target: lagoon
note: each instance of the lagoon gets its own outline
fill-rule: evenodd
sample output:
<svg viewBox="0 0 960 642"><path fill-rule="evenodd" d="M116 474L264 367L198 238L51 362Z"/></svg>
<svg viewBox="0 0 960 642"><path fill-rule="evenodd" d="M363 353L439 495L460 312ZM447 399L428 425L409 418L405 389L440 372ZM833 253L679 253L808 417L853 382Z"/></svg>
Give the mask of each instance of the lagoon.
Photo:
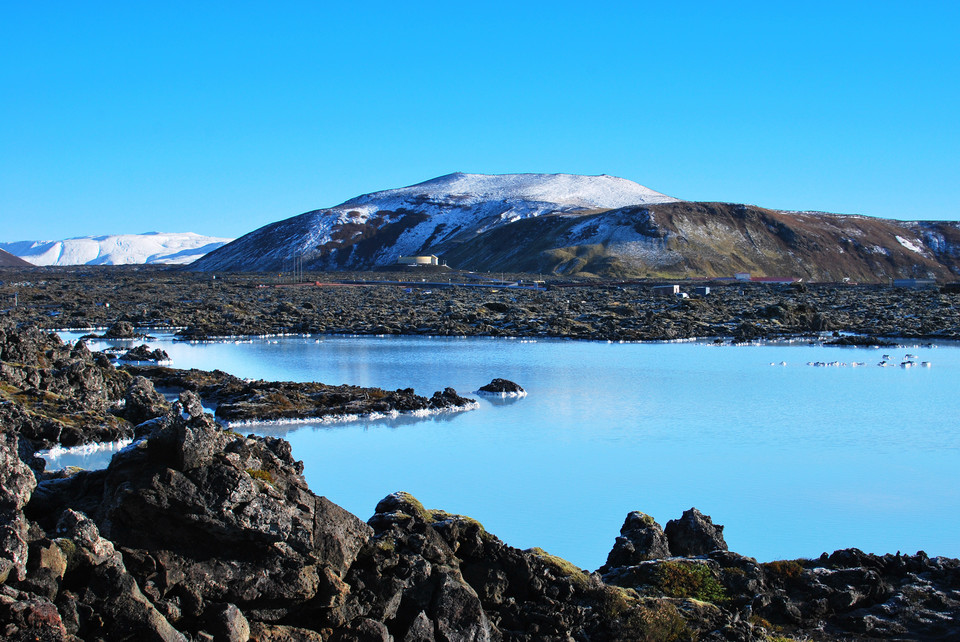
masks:
<svg viewBox="0 0 960 642"><path fill-rule="evenodd" d="M825 551L854 546L873 553L926 551L930 555L960 556L960 421L960 347L953 344L874 349L828 347L801 342L735 346L696 342L625 344L588 341L409 337L279 337L215 343L183 343L166 334L148 343L167 351L178 368L220 369L241 377L415 389L426 396L449 385L466 395L497 376L519 382L530 394L519 401L479 398L478 410L423 418L406 417L328 425L248 426L241 431L280 435L290 441L311 488L366 520L381 497L400 489L412 493L428 507L471 516L507 543L520 548L538 546L590 570L602 565L629 510L645 511L663 525L693 505L722 525L730 550L766 560L816 556ZM933 365L929 368L876 367L885 352L897 363L908 352ZM845 362L848 366L812 367L808 362ZM122 342L91 342L92 350Z"/></svg>

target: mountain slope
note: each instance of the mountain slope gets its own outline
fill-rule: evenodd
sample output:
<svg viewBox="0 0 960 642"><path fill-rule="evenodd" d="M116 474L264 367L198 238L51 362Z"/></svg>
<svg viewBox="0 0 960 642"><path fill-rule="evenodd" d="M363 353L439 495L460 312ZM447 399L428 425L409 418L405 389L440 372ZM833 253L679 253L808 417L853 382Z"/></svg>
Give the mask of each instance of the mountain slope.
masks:
<svg viewBox="0 0 960 642"><path fill-rule="evenodd" d="M399 256L435 254L455 268L482 271L513 271L629 277L729 276L744 271L758 275L827 280L881 281L904 277L952 279L960 273L960 230L955 222L903 222L860 216L778 211L738 204L684 202L616 177L528 174L496 176L453 174L408 187L360 196L335 207L307 213L267 225L203 257L190 267L199 270L283 270L299 259L308 270L363 270L395 265Z"/></svg>
<svg viewBox="0 0 960 642"><path fill-rule="evenodd" d="M26 261L21 258L1 249L0 250L0 267L31 267L34 265Z"/></svg>
<svg viewBox="0 0 960 642"><path fill-rule="evenodd" d="M0 243L0 248L40 266L92 265L157 264L187 264L227 243L232 239L203 236L192 233L152 233L71 238L59 241L24 241L9 243Z"/></svg>
<svg viewBox="0 0 960 642"><path fill-rule="evenodd" d="M196 262L192 267L199 270L279 270L296 258L303 258L307 266L316 269L364 269L395 264L399 256L442 252L444 248L469 240L479 233L505 226L520 220L559 213L580 213L621 207L628 204L662 203L677 200L627 180L608 176L580 176L560 174L522 174L493 176L456 173L401 189L388 190L357 197L333 208L317 210L262 227Z"/></svg>
<svg viewBox="0 0 960 642"><path fill-rule="evenodd" d="M738 204L681 202L639 207L629 207L577 217L562 216L519 222L507 228L481 234L444 254L448 263L464 268L580 275L663 277L720 277L746 271L759 276L792 277L836 282L845 278L869 283L897 278L933 278L950 281L960 275L960 222L905 222L860 216L785 212Z"/></svg>

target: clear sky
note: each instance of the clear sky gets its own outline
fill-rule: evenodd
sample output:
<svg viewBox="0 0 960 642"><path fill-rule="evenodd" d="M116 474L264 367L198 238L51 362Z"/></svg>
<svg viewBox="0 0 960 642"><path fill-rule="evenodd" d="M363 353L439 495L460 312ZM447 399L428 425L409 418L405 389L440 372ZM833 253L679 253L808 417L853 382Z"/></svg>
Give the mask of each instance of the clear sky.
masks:
<svg viewBox="0 0 960 642"><path fill-rule="evenodd" d="M960 2L602 2L365 3L279 2L0 2L0 241L156 231L236 237L271 222L380 189L404 186L456 171L481 173L552 172L618 175L681 199L743 202L784 209L809 209L907 219L960 219Z"/></svg>

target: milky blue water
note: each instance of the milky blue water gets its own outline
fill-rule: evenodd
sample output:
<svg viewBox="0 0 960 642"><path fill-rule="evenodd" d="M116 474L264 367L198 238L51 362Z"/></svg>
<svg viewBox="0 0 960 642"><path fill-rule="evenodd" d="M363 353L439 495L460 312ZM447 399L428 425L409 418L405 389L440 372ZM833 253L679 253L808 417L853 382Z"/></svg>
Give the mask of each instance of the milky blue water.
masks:
<svg viewBox="0 0 960 642"><path fill-rule="evenodd" d="M366 520L384 495L404 489L430 507L470 515L507 543L522 548L538 546L590 570L601 566L628 511L645 511L663 525L693 505L722 525L731 550L765 560L815 556L852 545L873 553L925 551L932 555L960 556L960 346L860 349L788 344L732 347L698 343L620 344L550 340L342 337L260 339L245 343L187 344L161 337L149 345L167 350L177 368L218 368L241 377L415 389L424 396L449 385L466 394L500 376L520 383L530 395L512 402L481 400L478 410L423 419L404 418L323 426L249 427L242 431L284 435L304 464L309 487ZM884 352L898 363L907 351L933 364L931 368L876 367ZM810 367L815 361L866 362L864 367Z"/></svg>

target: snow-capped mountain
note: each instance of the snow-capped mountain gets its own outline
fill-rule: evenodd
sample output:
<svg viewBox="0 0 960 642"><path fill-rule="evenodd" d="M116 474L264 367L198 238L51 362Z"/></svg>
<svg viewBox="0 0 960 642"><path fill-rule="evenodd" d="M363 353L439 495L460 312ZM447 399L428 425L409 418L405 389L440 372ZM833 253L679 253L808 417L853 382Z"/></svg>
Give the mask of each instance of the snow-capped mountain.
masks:
<svg viewBox="0 0 960 642"><path fill-rule="evenodd" d="M412 186L359 196L333 208L316 210L262 227L203 257L190 267L199 270L269 271L289 269L296 261L308 270L363 270L396 266L400 256L435 255L451 267L470 270L606 276L698 277L731 276L735 273L826 280L882 281L892 278L956 278L960 273L960 222L901 222L869 217L803 212L785 212L738 204L684 202L617 177L533 174L495 175L452 174Z"/></svg>
<svg viewBox="0 0 960 642"><path fill-rule="evenodd" d="M560 210L611 209L630 205L672 202L679 200L652 190L629 180L606 175L592 176L561 174L526 174L492 175L454 173L411 186L377 192L352 199L331 210L356 209L371 211L403 208L431 201L438 205L454 205L461 208L482 207L498 209L505 204L516 208L517 218L523 218Z"/></svg>
<svg viewBox="0 0 960 642"><path fill-rule="evenodd" d="M367 269L395 264L400 256L429 253L437 254L486 232L526 219L550 215L587 213L633 205L674 202L678 200L627 180L610 176L585 176L562 174L532 174L486 175L455 173L404 188L387 190L357 197L335 207L313 211L263 227L237 240L194 264L196 270L279 270L296 258L303 259L308 266L317 269Z"/></svg>
<svg viewBox="0 0 960 642"><path fill-rule="evenodd" d="M98 265L152 264L187 264L228 243L233 239L204 236L193 233L151 233L70 238L58 241L24 241L0 244L0 248L39 266Z"/></svg>

